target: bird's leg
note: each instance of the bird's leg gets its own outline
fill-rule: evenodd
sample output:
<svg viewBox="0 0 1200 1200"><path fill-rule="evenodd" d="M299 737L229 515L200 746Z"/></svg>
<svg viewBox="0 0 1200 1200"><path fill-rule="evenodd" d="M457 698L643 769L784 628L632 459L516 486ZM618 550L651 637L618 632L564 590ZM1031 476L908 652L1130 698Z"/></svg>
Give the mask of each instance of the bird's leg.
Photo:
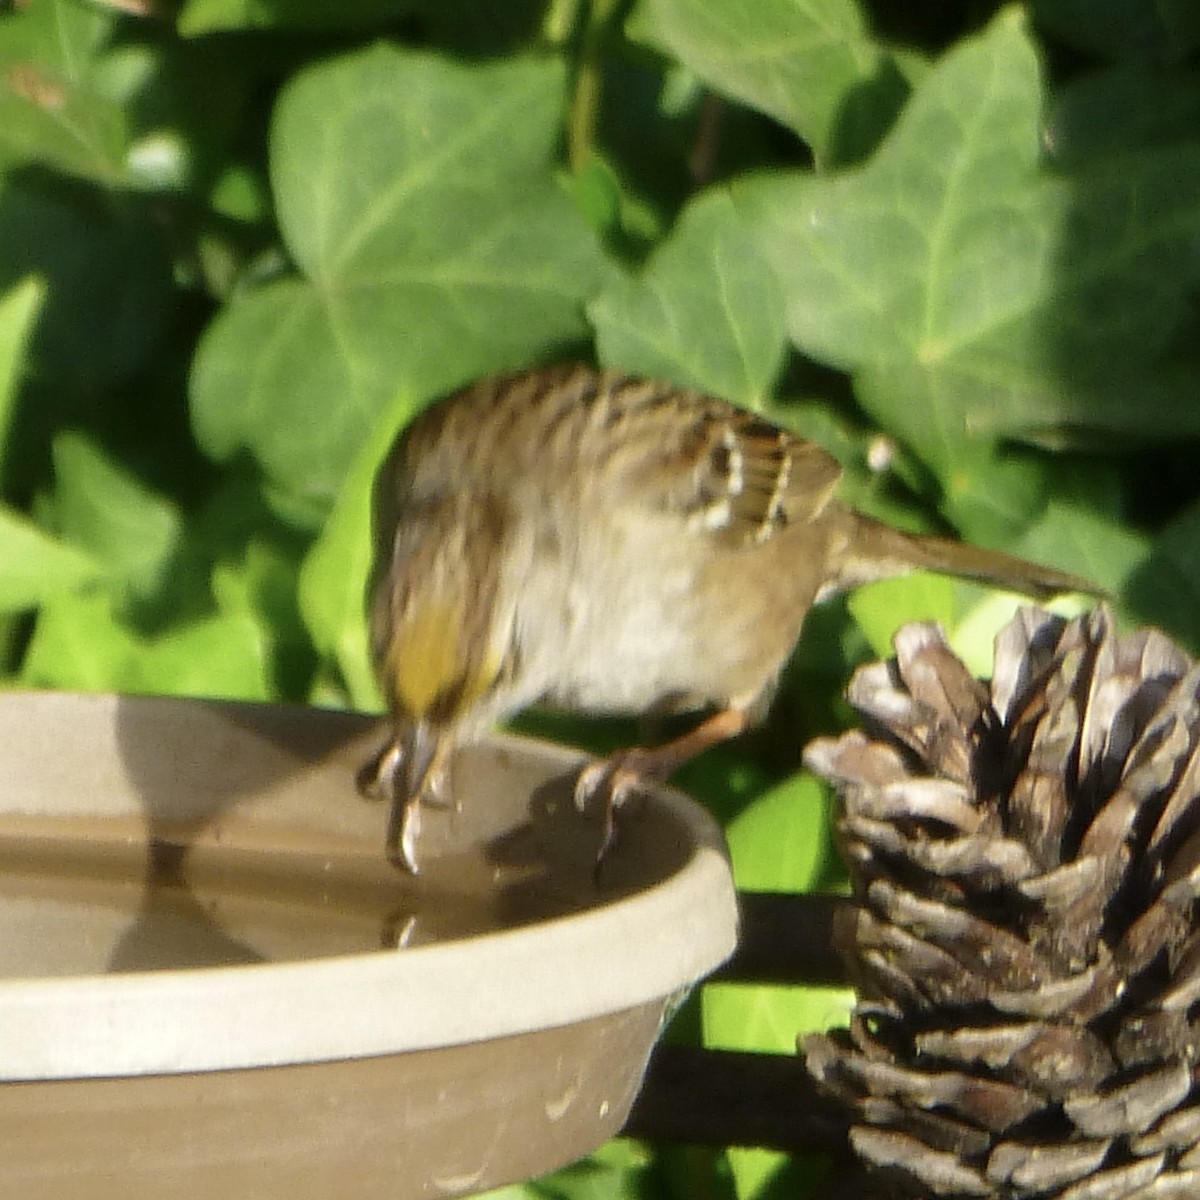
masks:
<svg viewBox="0 0 1200 1200"><path fill-rule="evenodd" d="M597 862L604 860L615 839L617 812L632 794L641 788L663 783L679 768L703 752L744 732L751 722L749 710L743 707L729 707L719 711L679 737L654 748L632 748L617 752L582 769L575 786L574 798L577 809L583 812L597 794L602 794L605 805L603 834Z"/></svg>
<svg viewBox="0 0 1200 1200"><path fill-rule="evenodd" d="M412 793L402 782L404 776L400 773L410 752L404 739L397 737L388 743L360 769L356 778L358 790L364 797L375 801L390 800L392 805L385 845L387 856L391 863L415 875L419 873L415 853L415 847L421 824L421 806L425 804L440 808L459 807L448 781L448 773L441 762L442 754L437 754L418 789Z"/></svg>
<svg viewBox="0 0 1200 1200"><path fill-rule="evenodd" d="M416 841L420 831L422 796L418 793L402 800L399 795L394 798L387 831L385 844L387 856L392 865L403 869L415 876L419 874L415 851Z"/></svg>
<svg viewBox="0 0 1200 1200"><path fill-rule="evenodd" d="M392 805L386 836L385 849L390 862L414 875L418 873L415 855L415 845L420 826L420 807L423 799L420 794L403 797L398 787L398 776L405 759L405 748L400 737L389 742L359 770L356 780L358 789L365 798L378 801L388 799Z"/></svg>

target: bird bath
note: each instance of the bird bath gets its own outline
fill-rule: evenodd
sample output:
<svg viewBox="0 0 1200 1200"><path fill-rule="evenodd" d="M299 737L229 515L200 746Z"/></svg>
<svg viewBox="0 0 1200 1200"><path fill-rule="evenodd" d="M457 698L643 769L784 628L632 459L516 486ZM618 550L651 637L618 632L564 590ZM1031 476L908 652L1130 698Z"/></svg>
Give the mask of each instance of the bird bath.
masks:
<svg viewBox="0 0 1200 1200"><path fill-rule="evenodd" d="M356 797L353 776L383 736L377 719L312 709L206 701L24 692L0 694L0 1124L5 1196L89 1200L231 1196L398 1199L471 1193L539 1174L582 1156L622 1127L660 1025L680 993L727 958L736 940L736 900L718 828L694 803L663 789L635 808L597 883L592 869L599 822L578 816L570 799L577 754L525 739L499 737L458 754L454 778L461 810L426 810L419 847L424 871L418 880L390 868L381 853L387 812Z"/></svg>

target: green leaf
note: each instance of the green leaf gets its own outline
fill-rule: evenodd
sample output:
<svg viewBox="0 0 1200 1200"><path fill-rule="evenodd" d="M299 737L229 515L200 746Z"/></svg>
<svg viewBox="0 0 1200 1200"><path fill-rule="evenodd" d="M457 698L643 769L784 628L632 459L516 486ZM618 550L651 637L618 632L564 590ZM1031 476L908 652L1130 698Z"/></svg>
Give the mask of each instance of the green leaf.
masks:
<svg viewBox="0 0 1200 1200"><path fill-rule="evenodd" d="M846 988L794 988L723 984L705 984L702 1001L706 1045L725 1049L775 1053L793 1053L799 1032L815 1032L844 1023L852 993Z"/></svg>
<svg viewBox="0 0 1200 1200"><path fill-rule="evenodd" d="M587 1157L539 1179L488 1193L485 1200L635 1200L655 1194L654 1186L658 1181L654 1154L648 1146L623 1138L609 1141Z"/></svg>
<svg viewBox="0 0 1200 1200"><path fill-rule="evenodd" d="M53 504L56 526L64 538L106 564L114 583L136 599L147 599L159 590L180 544L181 526L178 510L82 434L63 433L55 439L52 449L56 482Z"/></svg>
<svg viewBox="0 0 1200 1200"><path fill-rule="evenodd" d="M767 265L725 191L703 193L684 210L669 238L660 245L638 277L613 277L588 310L596 331L598 355L605 365L672 381L726 398L749 408L761 410L770 394L784 358L785 340L780 300Z"/></svg>
<svg viewBox="0 0 1200 1200"><path fill-rule="evenodd" d="M726 831L738 887L755 891L802 891L812 887L821 875L831 849L831 816L826 791L820 783L807 773L797 773L767 791L752 802L728 824Z"/></svg>
<svg viewBox="0 0 1200 1200"><path fill-rule="evenodd" d="M209 328L198 353L190 386L196 436L208 453L223 460L244 445L253 451L277 486L318 503L330 503L358 447L391 399L400 392L415 402L490 370L518 364L585 335L582 304L599 286L603 264L594 236L550 172L551 153L559 127L564 73L556 62L526 58L473 66L382 45L304 71L283 91L271 129L272 176L284 241L305 276L267 285L232 303Z"/></svg>
<svg viewBox="0 0 1200 1200"><path fill-rule="evenodd" d="M1005 546L1043 512L1054 483L1055 467L1044 457L1005 448L999 450L991 443L981 439L959 446L953 466L942 482L941 511L966 540L983 545Z"/></svg>
<svg viewBox="0 0 1200 1200"><path fill-rule="evenodd" d="M70 596L42 606L21 674L21 681L28 686L87 691L117 690L129 687L131 675L130 665L135 662L140 648L133 634L119 622L114 614L112 597L102 591Z"/></svg>
<svg viewBox="0 0 1200 1200"><path fill-rule="evenodd" d="M351 707L364 711L380 711L384 702L370 663L365 616L365 591L372 563L372 492L376 472L408 413L401 407L379 422L355 459L324 528L304 560L300 575L299 600L303 620L319 652L334 661L346 686Z"/></svg>
<svg viewBox="0 0 1200 1200"><path fill-rule="evenodd" d="M151 640L137 635L115 613L111 597L96 593L66 597L45 605L40 613L22 674L23 683L34 686L93 691L117 690L150 693L265 700L273 695L258 623L236 604L231 611L183 624Z"/></svg>
<svg viewBox="0 0 1200 1200"><path fill-rule="evenodd" d="M904 79L888 52L871 37L859 5L851 0L672 0L642 0L629 24L629 34L677 59L717 90L763 111L793 129L809 144L817 161L851 157L841 148L867 140L847 128L847 119L867 102L874 110L871 123L881 130L906 93Z"/></svg>
<svg viewBox="0 0 1200 1200"><path fill-rule="evenodd" d="M312 644L302 622L297 599L299 563L290 549L254 536L238 561L219 565L213 574L213 589L220 611L229 617L240 610L250 617L260 633L262 670L270 679L269 694L271 698L301 703L309 698L316 658Z"/></svg>
<svg viewBox="0 0 1200 1200"><path fill-rule="evenodd" d="M126 141L125 117L119 105L106 95L97 77L97 65L118 18L113 13L78 0L38 0L0 18L0 163L36 161L103 184L115 184L122 176Z"/></svg>
<svg viewBox="0 0 1200 1200"><path fill-rule="evenodd" d="M0 613L18 612L31 609L50 599L75 590L102 577L104 568L92 557L52 537L28 519L0 505L0 563L5 564L0 574Z"/></svg>
<svg viewBox="0 0 1200 1200"><path fill-rule="evenodd" d="M609 246L617 247L636 259L663 234L664 216L655 203L642 196L597 149L593 149L585 163L564 177L562 182L575 203L589 223Z"/></svg>
<svg viewBox="0 0 1200 1200"><path fill-rule="evenodd" d="M275 698L275 691L269 668L261 626L247 613L232 613L194 622L155 640L148 652L139 654L131 672L131 688L140 692L265 701Z"/></svg>
<svg viewBox="0 0 1200 1200"><path fill-rule="evenodd" d="M1103 161L1069 182L1039 169L1040 80L1036 52L1015 10L1007 10L981 35L958 44L926 77L883 147L865 167L824 178L795 173L751 180L734 192L783 283L790 336L807 354L854 373L857 396L874 417L916 449L946 480L966 440L1041 436L1079 426L1162 436L1200 430L1200 407L1186 400L1200 384L1193 357L1168 372L1153 367L1184 329L1197 265L1189 250L1200 230L1200 144Z"/></svg>
<svg viewBox="0 0 1200 1200"><path fill-rule="evenodd" d="M880 658L892 657L892 638L900 627L912 621L937 621L949 630L956 624L956 588L967 586L958 584L949 578L924 572L915 572L909 575L884 580L858 588L848 596L846 604L857 625L866 637L874 654ZM979 589L972 589L977 597Z"/></svg>
<svg viewBox="0 0 1200 1200"><path fill-rule="evenodd" d="M1114 589L1119 583L1128 625L1152 624L1160 627L1196 655L1200 655L1200 503L1193 500L1153 540L1124 528L1112 519L1102 522L1090 513L1076 513L1075 520L1095 527L1093 556L1099 560L1095 567L1106 572L1098 577Z"/></svg>
<svg viewBox="0 0 1200 1200"><path fill-rule="evenodd" d="M27 367L26 354L35 324L46 296L46 284L37 275L29 275L0 295L0 483L2 483L8 436L22 376Z"/></svg>
<svg viewBox="0 0 1200 1200"><path fill-rule="evenodd" d="M764 248L783 282L789 329L798 346L822 360L851 371L873 368L880 374L896 364L937 366L954 349L1008 318L1037 288L1044 247L1033 237L1039 212L1028 192L1036 165L1040 88L1035 53L1018 21L1008 12L984 35L953 50L925 79L882 148L866 166L822 179L796 173L749 181L736 195L761 232ZM958 413L920 411L900 425L905 434L918 419L923 427L915 445L940 448L961 438Z"/></svg>
<svg viewBox="0 0 1200 1200"><path fill-rule="evenodd" d="M1091 508L1061 501L1051 501L1043 514L1011 548L1018 555L1081 575L1115 595L1124 591L1149 554L1150 548L1146 536L1123 524L1115 517Z"/></svg>

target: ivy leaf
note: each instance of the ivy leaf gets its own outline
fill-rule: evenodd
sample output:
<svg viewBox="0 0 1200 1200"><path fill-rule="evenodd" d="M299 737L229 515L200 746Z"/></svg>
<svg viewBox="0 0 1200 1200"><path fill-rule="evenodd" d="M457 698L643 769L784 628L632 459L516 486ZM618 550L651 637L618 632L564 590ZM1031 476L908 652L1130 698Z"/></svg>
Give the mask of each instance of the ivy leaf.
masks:
<svg viewBox="0 0 1200 1200"><path fill-rule="evenodd" d="M381 711L384 702L370 664L365 616L365 590L372 563L372 492L376 472L403 420L402 406L393 416L380 421L357 455L325 525L304 560L299 580L299 602L302 618L317 650L336 664L352 707L365 711Z"/></svg>
<svg viewBox="0 0 1200 1200"><path fill-rule="evenodd" d="M956 615L955 598L958 584L948 577L920 571L910 574L886 579L860 587L849 594L846 601L847 608L870 645L875 657L889 658L893 655L892 639L900 626L913 621L936 621L953 630Z"/></svg>
<svg viewBox="0 0 1200 1200"><path fill-rule="evenodd" d="M48 599L72 592L103 576L103 568L90 556L54 538L31 521L5 507L0 507L0 562L5 563L0 575L0 613L25 611L36 607Z"/></svg>
<svg viewBox="0 0 1200 1200"><path fill-rule="evenodd" d="M39 0L0 17L0 162L36 161L96 182L113 185L122 177L127 136L124 115L119 105L104 92L97 65L117 18L101 8L71 0Z"/></svg>
<svg viewBox="0 0 1200 1200"><path fill-rule="evenodd" d="M741 888L756 891L804 891L813 887L825 866L831 847L831 814L822 783L803 771L789 777L757 797L730 822L726 829L736 880Z"/></svg>
<svg viewBox="0 0 1200 1200"><path fill-rule="evenodd" d="M629 23L629 35L679 60L715 89L766 113L793 129L808 143L818 163L854 157L849 145L869 140L847 127L847 121L866 106L873 110L870 123L881 130L908 89L889 52L871 36L857 0L735 0L717 4L707 0L643 0Z"/></svg>
<svg viewBox="0 0 1200 1200"><path fill-rule="evenodd" d="M965 539L984 545L1006 546L1044 511L1047 501L1060 477L1047 457L1018 447L997 448L991 441L976 439L958 448L954 465L942 480L941 512Z"/></svg>
<svg viewBox="0 0 1200 1200"><path fill-rule="evenodd" d="M639 276L613 277L588 309L596 331L599 358L605 365L662 378L723 397L753 409L762 409L771 392L786 349L779 294L767 265L725 191L702 194L683 212L669 238L662 243Z"/></svg>
<svg viewBox="0 0 1200 1200"><path fill-rule="evenodd" d="M149 488L131 472L112 459L88 437L74 432L60 434L51 446L55 472L54 515L57 528L65 539L107 565L113 583L137 600L152 596L161 586L181 540L181 521L175 506Z"/></svg>
<svg viewBox="0 0 1200 1200"><path fill-rule="evenodd" d="M227 577L218 572L213 588L223 611L175 626L157 637L146 638L133 631L115 612L113 597L102 592L81 593L56 599L42 608L22 671L22 682L33 686L77 690L111 690L258 700L268 700L274 695L267 659L268 642L261 623L247 610Z"/></svg>
<svg viewBox="0 0 1200 1200"><path fill-rule="evenodd" d="M304 71L283 91L270 132L272 177L283 238L302 275L277 281L232 302L210 326L198 352L191 381L193 425L203 449L224 460L243 447L251 449L276 485L319 508L330 504L359 445L394 396L405 396L411 407L474 376L527 361L585 336L582 304L600 285L603 261L593 235L551 173L551 154L558 131L564 79L561 64L531 57L471 66L427 54L380 45Z"/></svg>
<svg viewBox="0 0 1200 1200"><path fill-rule="evenodd" d="M1067 181L1039 167L1040 78L1035 51L1016 10L1005 10L982 35L959 44L929 73L879 152L864 167L819 178L796 172L751 180L735 193L783 284L790 336L809 355L853 373L857 394L872 416L915 448L946 479L967 439L1055 438L1080 427L1163 436L1200 431L1200 407L1185 401L1200 384L1191 359L1166 372L1157 366L1183 332L1198 265L1190 249L1200 229L1200 143L1103 160Z"/></svg>

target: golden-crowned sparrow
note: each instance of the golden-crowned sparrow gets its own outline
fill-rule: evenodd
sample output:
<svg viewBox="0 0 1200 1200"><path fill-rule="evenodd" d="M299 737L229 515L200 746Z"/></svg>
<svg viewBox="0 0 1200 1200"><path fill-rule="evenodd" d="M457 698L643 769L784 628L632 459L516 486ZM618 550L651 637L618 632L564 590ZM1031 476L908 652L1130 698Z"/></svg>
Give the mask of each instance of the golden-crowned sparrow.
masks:
<svg viewBox="0 0 1200 1200"><path fill-rule="evenodd" d="M604 795L610 839L612 812L638 782L659 781L698 752L744 730L765 707L813 602L868 581L920 568L1001 584L1033 595L1094 588L1066 573L944 539L905 534L852 511L833 498L842 470L823 449L714 397L575 365L479 381L423 413L403 432L378 473L374 511L375 565L368 596L371 649L390 710L394 737L359 778L365 792L393 799L387 848L394 861L416 871L415 845L422 801L447 802L449 757L454 746L535 702L590 714L715 709L686 735L655 749L629 749L583 771L576 788L577 802Z"/></svg>

